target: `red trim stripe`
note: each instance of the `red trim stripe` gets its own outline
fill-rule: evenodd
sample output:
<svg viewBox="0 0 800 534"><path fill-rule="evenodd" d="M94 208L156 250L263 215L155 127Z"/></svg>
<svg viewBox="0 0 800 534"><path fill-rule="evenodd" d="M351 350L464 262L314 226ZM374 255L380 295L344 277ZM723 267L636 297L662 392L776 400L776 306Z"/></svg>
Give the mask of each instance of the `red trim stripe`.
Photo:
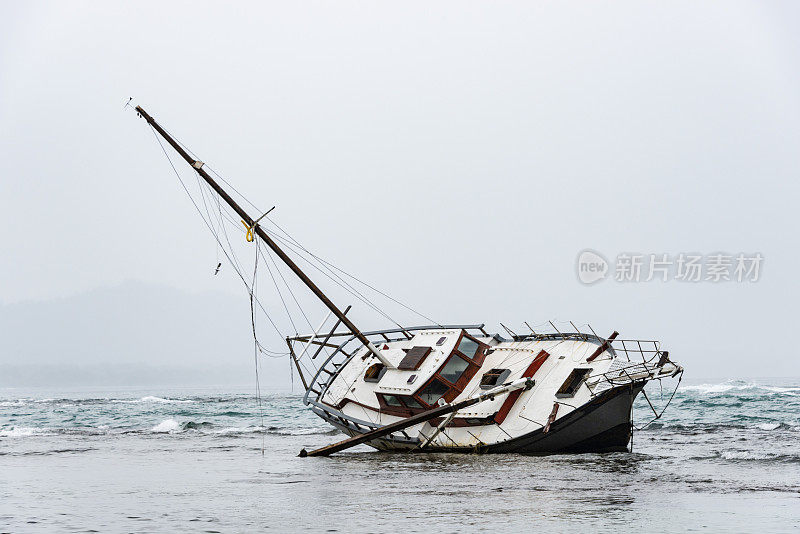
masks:
<svg viewBox="0 0 800 534"><path fill-rule="evenodd" d="M499 410L494 416L494 420L496 424L502 424L513 406L523 391L521 388L510 393L509 394ZM534 359L520 377L527 378L534 377L534 375L548 358L550 354L543 349Z"/></svg>

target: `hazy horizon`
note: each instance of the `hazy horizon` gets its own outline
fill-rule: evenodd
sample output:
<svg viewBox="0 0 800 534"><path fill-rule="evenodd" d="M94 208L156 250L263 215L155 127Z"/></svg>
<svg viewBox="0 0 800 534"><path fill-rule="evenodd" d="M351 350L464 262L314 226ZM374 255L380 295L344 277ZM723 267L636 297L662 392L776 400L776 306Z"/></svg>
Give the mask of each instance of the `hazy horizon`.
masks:
<svg viewBox="0 0 800 534"><path fill-rule="evenodd" d="M0 388L117 387L175 387L232 386L256 389L248 299L245 294L237 297L209 290L193 293L174 289L162 284L150 284L135 280L128 280L118 285L103 287L53 300L0 304L0 322L8 328L0 344ZM259 374L263 393L285 393L293 389L286 360L261 357ZM691 364L684 383L721 382L732 380L764 380L775 383L800 376L761 375L744 372L714 372L703 366L704 374ZM109 301L123 301L127 304L110 314L96 315L95 310L104 308ZM28 336L23 324L35 321L38 329L49 334L33 339ZM146 339L126 337L132 331L147 332ZM294 392L302 390L295 374Z"/></svg>
<svg viewBox="0 0 800 534"><path fill-rule="evenodd" d="M130 365L211 368L222 353L244 375L253 363L247 294L184 194L147 125L126 104L130 96L263 210L276 205L272 218L312 251L441 323L485 322L492 331L555 320L591 324L598 334L660 340L691 377L800 376L800 365L779 335L798 319L796 208L800 195L800 31L800 7L791 2L521 4L262 3L254 6L96 3L6 3L0 26L0 243L0 365L108 365L113 359ZM758 282L659 282L582 284L575 275L576 257L587 248L613 259L620 254L762 254L764 261ZM318 323L326 313L302 286L292 286L309 319L292 325L265 277L259 293L277 328L260 319L260 338L272 351L284 350L284 336ZM386 326L387 321L358 304L351 314L364 329ZM341 307L358 303L327 280L309 272ZM254 263L241 228L230 235L247 272ZM288 381L288 361L262 359L277 383ZM389 302L389 313L405 324L423 321ZM183 178L195 179L187 165L178 165Z"/></svg>

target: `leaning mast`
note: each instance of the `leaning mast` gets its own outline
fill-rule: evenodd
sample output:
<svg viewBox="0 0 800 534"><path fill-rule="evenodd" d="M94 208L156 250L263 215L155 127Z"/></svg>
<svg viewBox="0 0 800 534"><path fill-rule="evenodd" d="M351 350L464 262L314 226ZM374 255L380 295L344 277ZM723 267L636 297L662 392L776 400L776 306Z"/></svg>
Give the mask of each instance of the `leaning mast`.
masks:
<svg viewBox="0 0 800 534"><path fill-rule="evenodd" d="M203 169L204 163L191 157L141 106L136 106L136 110L161 137L165 139L175 150L205 181L244 221L252 230L295 274L350 331L356 336L362 344L386 366L390 368L395 368L352 322L299 267L256 222L251 216Z"/></svg>

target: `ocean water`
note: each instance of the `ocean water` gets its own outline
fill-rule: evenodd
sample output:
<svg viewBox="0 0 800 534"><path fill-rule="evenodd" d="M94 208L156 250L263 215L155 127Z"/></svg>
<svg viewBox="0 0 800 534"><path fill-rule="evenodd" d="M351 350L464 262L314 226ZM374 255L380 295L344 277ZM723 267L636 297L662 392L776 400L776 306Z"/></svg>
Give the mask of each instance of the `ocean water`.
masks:
<svg viewBox="0 0 800 534"><path fill-rule="evenodd" d="M800 379L749 382L739 381L681 386L663 417L635 434L632 453L541 456L381 453L364 446L326 458L297 458L298 450L324 445L342 438L304 407L298 395L263 394L260 407L251 389L154 389L58 391L0 389L0 532L247 532L251 531L384 532L512 532L540 530L552 532L617 532L621 529L642 532L796 532L800 527ZM646 400L640 396L634 410L636 425L645 425L653 416ZM670 394L648 386L652 402L662 407Z"/></svg>

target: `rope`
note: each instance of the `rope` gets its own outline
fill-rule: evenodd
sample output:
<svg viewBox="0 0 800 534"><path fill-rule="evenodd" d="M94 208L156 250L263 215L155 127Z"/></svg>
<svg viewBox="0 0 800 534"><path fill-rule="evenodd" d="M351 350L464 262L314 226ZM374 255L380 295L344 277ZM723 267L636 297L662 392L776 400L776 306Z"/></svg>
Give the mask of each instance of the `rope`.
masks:
<svg viewBox="0 0 800 534"><path fill-rule="evenodd" d="M254 362L256 386L257 402L259 410L260 424L262 431L262 456L265 456L265 444L266 428L264 424L264 419L263 410L260 387L259 372L259 364L258 355L260 351L260 344L258 340L256 326L256 316L255 312L254 295L256 288L257 280L258 258L258 253L256 253L254 261L253 278L249 294L250 300L251 323L254 342Z"/></svg>

